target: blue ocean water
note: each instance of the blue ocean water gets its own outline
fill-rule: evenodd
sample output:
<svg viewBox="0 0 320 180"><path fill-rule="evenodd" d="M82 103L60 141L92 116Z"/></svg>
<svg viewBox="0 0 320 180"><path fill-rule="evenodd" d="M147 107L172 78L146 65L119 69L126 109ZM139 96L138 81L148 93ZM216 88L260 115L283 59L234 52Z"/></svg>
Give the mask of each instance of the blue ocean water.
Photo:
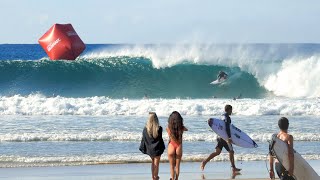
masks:
<svg viewBox="0 0 320 180"><path fill-rule="evenodd" d="M19 44L20 45L4 44L0 46L0 167L78 165L87 164L145 162L150 160L138 150L143 128L149 111L155 111L159 116L161 125L166 128L168 115L175 110L181 113L189 130L184 135L184 161L201 161L214 150L216 134L211 131L205 121L210 117L218 117L222 114L225 104L231 104L234 109L232 120L236 126L249 134L260 146L255 149L235 148L237 161L264 161L268 152L268 141L273 133L277 132L277 121L282 115L290 119L290 130L295 140L295 149L307 159L320 160L319 142L320 92L320 62L320 44L265 44L159 45L87 45L86 51L74 61L51 61L39 45ZM210 85L221 69L229 74L229 80L219 85ZM225 152L214 161L228 160L228 156ZM169 141L167 135L164 131L165 142ZM166 153L161 158L167 160ZM234 96L240 99L233 100Z"/></svg>

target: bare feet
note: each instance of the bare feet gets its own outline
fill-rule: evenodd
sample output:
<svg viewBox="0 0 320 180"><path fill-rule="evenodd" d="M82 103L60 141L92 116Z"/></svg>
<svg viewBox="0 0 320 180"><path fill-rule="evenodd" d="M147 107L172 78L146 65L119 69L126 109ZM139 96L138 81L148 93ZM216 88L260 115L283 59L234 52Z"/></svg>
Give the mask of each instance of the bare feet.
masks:
<svg viewBox="0 0 320 180"><path fill-rule="evenodd" d="M204 160L201 164L200 169L203 171L207 162L205 161Z"/></svg>
<svg viewBox="0 0 320 180"><path fill-rule="evenodd" d="M241 169L234 167L232 168L233 172L237 172L241 171Z"/></svg>
<svg viewBox="0 0 320 180"><path fill-rule="evenodd" d="M236 179L234 178L238 175L240 175L242 174L238 171L234 171L232 174L231 179Z"/></svg>

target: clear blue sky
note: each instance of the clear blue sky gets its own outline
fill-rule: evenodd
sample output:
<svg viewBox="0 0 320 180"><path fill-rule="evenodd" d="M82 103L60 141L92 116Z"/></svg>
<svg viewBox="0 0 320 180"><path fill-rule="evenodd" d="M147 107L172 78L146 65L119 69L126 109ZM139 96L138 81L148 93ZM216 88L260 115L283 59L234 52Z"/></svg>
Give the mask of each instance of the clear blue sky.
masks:
<svg viewBox="0 0 320 180"><path fill-rule="evenodd" d="M211 43L320 43L320 1L316 0L233 0L161 0L82 0L75 1L71 0L0 0L0 17L1 21L0 34L0 44L7 43L34 43L55 23L71 23L81 38L86 43Z"/></svg>

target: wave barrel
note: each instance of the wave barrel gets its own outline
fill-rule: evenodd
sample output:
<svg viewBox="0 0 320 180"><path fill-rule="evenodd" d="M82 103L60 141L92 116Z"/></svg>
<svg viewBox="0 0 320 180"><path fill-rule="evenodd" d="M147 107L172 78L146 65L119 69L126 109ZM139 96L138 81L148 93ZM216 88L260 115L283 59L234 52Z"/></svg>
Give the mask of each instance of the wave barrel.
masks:
<svg viewBox="0 0 320 180"><path fill-rule="evenodd" d="M57 60L61 59L68 60L74 60L86 49L85 45L78 35L75 31L71 24L54 24L38 41L41 46L45 51L47 53L51 60Z"/></svg>

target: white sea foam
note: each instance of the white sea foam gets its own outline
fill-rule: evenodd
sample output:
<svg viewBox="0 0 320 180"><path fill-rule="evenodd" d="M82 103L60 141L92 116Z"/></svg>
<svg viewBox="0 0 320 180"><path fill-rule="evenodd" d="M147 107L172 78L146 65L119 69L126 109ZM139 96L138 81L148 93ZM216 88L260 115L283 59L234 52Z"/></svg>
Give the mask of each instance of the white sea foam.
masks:
<svg viewBox="0 0 320 180"><path fill-rule="evenodd" d="M143 57L147 58L151 60L155 68L162 68L169 67L186 62L198 64L224 65L229 66L239 65L239 63L242 62L240 65L247 65L251 63L256 63L267 59L269 61L273 59L278 60L280 52L276 53L273 51L276 51L272 46L268 49L269 53L266 52L253 47L242 45L225 46L221 45L213 44L203 45L205 44L184 45L178 44L180 45L164 45L142 46L137 45L133 46L123 46L116 49L101 49L101 50L88 53L82 56L82 58L89 59L97 59L109 57L120 57L124 56L131 57Z"/></svg>
<svg viewBox="0 0 320 180"><path fill-rule="evenodd" d="M8 133L0 135L0 142L5 142L3 141L12 142L18 142L41 141L137 141L141 140L141 133L124 131L117 131L95 132L83 132L67 133L63 131L59 130L59 131L46 132L42 133L18 133L12 134Z"/></svg>
<svg viewBox="0 0 320 180"><path fill-rule="evenodd" d="M0 142L20 142L43 141L120 141L132 141L139 142L141 139L141 132L133 132L118 130L111 130L103 132L81 132L67 133L64 131L58 130L60 131L55 131L39 133L34 132L32 133L10 133L0 134ZM215 133L209 131L209 126L208 128L208 132L191 132L185 133L183 137L184 141L193 142L204 141L211 142L215 142L217 137ZM320 133L310 133L290 132L294 137L294 141L320 141ZM271 139L273 133L262 133L256 132L255 133L251 133L247 134L255 141L265 143ZM169 141L168 136L165 132L162 137L165 141Z"/></svg>
<svg viewBox="0 0 320 180"><path fill-rule="evenodd" d="M171 111L178 110L182 115L195 116L201 115L206 116L216 116L221 114L224 104L232 104L234 108L234 115L241 115L249 116L256 115L298 115L302 116L311 115L320 116L320 99L240 99L235 101L227 99L143 99L139 100L117 99L111 99L107 97L68 98L59 96L55 97L48 97L38 94L32 94L34 95L25 96L17 95L9 97L4 96L0 97L0 115L95 115L124 115L128 116L133 115L144 115L151 111L155 111L162 116L168 116Z"/></svg>
<svg viewBox="0 0 320 180"><path fill-rule="evenodd" d="M274 92L278 96L295 97L293 98L300 97L320 97L320 56L314 56L302 59L298 58L294 58L283 61L280 70L273 74L268 77L265 83L265 87L269 90Z"/></svg>
<svg viewBox="0 0 320 180"><path fill-rule="evenodd" d="M15 156L10 156L0 155L0 167L21 167L44 166L54 166L77 165L104 164L121 163L139 163L150 162L150 157L140 154L134 154L136 155L128 154L117 154L113 155L94 155L72 156L55 156L49 157L45 156L41 157ZM235 154L235 161L267 161L267 154ZM183 162L200 162L207 158L208 154L191 154L185 153L183 157ZM229 156L227 153L223 153L210 161L229 161ZM302 155L305 159L310 160L320 160L320 155ZM166 153L164 153L161 158L161 162L168 162L168 159Z"/></svg>

